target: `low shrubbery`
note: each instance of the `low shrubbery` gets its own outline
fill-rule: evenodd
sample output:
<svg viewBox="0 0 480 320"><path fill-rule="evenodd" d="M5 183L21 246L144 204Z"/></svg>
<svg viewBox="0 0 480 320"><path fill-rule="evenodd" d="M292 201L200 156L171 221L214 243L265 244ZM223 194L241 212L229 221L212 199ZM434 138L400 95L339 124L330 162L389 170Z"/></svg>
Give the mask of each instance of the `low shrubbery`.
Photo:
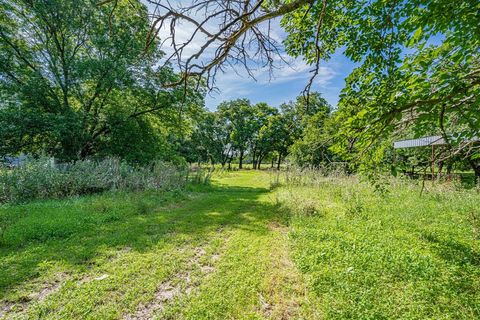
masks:
<svg viewBox="0 0 480 320"><path fill-rule="evenodd" d="M155 162L147 166L133 167L117 159L110 158L99 161L89 160L78 161L74 163L55 165L48 159L30 160L24 166L13 169L0 169L0 202L19 202L32 199L60 198L71 196L118 190L127 191L154 190L169 190L183 187L188 179L188 167L180 167L162 162Z"/></svg>

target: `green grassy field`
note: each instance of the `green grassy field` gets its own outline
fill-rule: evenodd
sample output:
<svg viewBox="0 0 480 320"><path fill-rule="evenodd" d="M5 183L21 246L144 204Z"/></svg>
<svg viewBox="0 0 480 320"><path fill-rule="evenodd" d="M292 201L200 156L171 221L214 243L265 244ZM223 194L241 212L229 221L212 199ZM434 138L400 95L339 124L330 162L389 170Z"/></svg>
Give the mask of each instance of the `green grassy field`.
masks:
<svg viewBox="0 0 480 320"><path fill-rule="evenodd" d="M353 178L319 179L304 185L287 184L271 189L272 176L267 172L246 170L216 176L211 185L189 186L187 190L162 194L154 192L121 194L108 194L65 200L43 201L0 208L0 318L15 319L326 319L356 318L361 319L471 319L480 317L480 267L479 212L480 196L474 190L460 191L442 186L429 189L420 197L418 187L396 181L385 195L375 194L370 186Z"/></svg>

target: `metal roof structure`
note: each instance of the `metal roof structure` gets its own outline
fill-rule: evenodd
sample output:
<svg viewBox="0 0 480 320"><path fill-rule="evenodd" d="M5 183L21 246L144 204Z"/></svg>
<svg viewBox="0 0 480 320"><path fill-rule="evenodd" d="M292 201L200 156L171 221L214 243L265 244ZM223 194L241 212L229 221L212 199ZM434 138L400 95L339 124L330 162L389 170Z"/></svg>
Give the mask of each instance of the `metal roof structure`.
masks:
<svg viewBox="0 0 480 320"><path fill-rule="evenodd" d="M403 148L422 147L427 146L431 146L446 145L446 143L443 137L441 136L426 136L428 137L423 137L416 139L403 140L394 142L394 148L396 149Z"/></svg>
<svg viewBox="0 0 480 320"><path fill-rule="evenodd" d="M423 137L415 139L402 140L394 142L394 147L395 149L406 148L421 147L430 146L438 146L447 145L447 144L442 136L426 136L428 137ZM471 139L465 140L463 141L467 142L479 142L480 138L476 136Z"/></svg>

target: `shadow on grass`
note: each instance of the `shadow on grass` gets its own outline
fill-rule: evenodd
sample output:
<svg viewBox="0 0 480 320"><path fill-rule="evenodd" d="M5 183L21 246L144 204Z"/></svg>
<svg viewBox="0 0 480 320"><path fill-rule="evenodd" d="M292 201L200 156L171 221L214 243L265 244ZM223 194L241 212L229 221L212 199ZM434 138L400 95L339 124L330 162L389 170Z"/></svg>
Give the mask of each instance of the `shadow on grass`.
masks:
<svg viewBox="0 0 480 320"><path fill-rule="evenodd" d="M451 264L455 264L461 266L468 264L476 267L480 267L480 254L472 248L452 239L442 239L435 235L431 234L422 234L423 238L434 245L430 247L436 252L436 254L448 263Z"/></svg>
<svg viewBox="0 0 480 320"><path fill-rule="evenodd" d="M265 222L274 218L276 214L275 208L265 203L257 201L259 196L267 192L267 189L220 185L218 186L193 186L195 192L187 193L172 192L166 193L151 192L143 193L101 195L65 201L43 201L4 209L0 214L20 215L19 218L4 226L3 237L0 248L0 298L4 297L8 291L23 283L40 276L46 265L58 263L76 271L86 271L94 265L97 258L109 250L116 250L127 247L140 252L147 252L156 246L188 244L191 240L206 241L211 234L226 228L239 228L261 233L268 232Z"/></svg>

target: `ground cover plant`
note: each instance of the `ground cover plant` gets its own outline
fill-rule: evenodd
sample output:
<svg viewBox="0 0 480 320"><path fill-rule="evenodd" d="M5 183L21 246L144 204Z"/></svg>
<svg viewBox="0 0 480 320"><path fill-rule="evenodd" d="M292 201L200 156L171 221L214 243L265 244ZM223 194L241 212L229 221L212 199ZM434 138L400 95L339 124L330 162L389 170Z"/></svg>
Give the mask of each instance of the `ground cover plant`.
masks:
<svg viewBox="0 0 480 320"><path fill-rule="evenodd" d="M1 245L0 309L4 318L169 319L254 319L441 318L471 319L480 316L478 293L480 283L479 260L478 207L480 195L474 190L459 190L450 185L429 187L420 197L418 185L395 179L387 194L379 194L369 185L353 177L329 177L321 174L289 180L266 171L246 170L222 173L213 177L212 184L191 184L184 191L166 192L110 193L64 200L48 200L1 208L1 218L12 216L4 226Z"/></svg>
<svg viewBox="0 0 480 320"><path fill-rule="evenodd" d="M338 176L332 177L296 172L289 177L289 184L277 189L278 202L285 206L286 213L290 218L290 237L292 248L292 257L300 271L304 274L312 303L320 308L325 317L334 319L345 318L410 318L423 319L430 318L441 319L445 318L470 319L479 317L480 243L475 218L480 213L478 206L480 198L478 192L465 190L459 185L446 184L432 186L430 181L424 194L420 196L420 187L416 181L395 179L386 188L386 193L380 194L369 184L361 181L356 177Z"/></svg>

